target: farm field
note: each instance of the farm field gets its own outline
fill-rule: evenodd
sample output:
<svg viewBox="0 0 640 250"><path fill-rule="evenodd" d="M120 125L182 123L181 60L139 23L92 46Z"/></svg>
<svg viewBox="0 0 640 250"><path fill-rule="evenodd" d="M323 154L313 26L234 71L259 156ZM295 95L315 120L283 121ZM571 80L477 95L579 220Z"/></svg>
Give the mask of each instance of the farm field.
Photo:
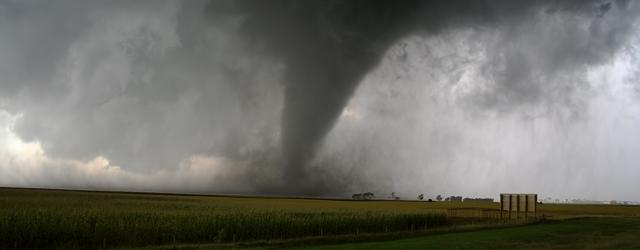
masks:
<svg viewBox="0 0 640 250"><path fill-rule="evenodd" d="M0 188L0 249L18 249L39 247L78 248L106 248L203 245L245 246L244 242L265 241L267 246L274 242L294 240L310 238L315 239L336 239L329 242L349 242L366 240L393 239L420 236L421 232L427 233L435 230L469 226L482 227L505 222L476 218L471 214L463 218L452 218L447 216L447 208L462 208L497 209L499 203L463 202L373 201L363 201L273 197L218 196L77 191L33 189ZM549 218L565 218L589 216L609 216L640 217L640 206L606 205L567 205L545 204L540 207L542 214Z"/></svg>
<svg viewBox="0 0 640 250"><path fill-rule="evenodd" d="M427 248L436 249L640 249L640 218L580 218L552 221L533 225L465 232L442 234L390 241L304 247L295 249L315 249L319 250L342 249L423 249Z"/></svg>

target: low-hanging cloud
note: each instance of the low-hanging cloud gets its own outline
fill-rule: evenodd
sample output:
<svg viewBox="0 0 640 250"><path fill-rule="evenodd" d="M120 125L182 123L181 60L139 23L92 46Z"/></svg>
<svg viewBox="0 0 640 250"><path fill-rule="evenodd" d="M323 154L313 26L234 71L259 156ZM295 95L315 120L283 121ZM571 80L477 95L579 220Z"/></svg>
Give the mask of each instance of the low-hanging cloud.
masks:
<svg viewBox="0 0 640 250"><path fill-rule="evenodd" d="M438 3L415 1L169 1L103 2L75 1L52 2L0 2L0 108L10 120L2 136L29 146L38 162L3 160L1 173L20 178L3 179L0 184L210 192L337 194L374 189L378 192L456 192L487 196L505 189L525 189L545 182L547 187L575 184L572 195L588 194L579 189L609 177L627 184L629 176L638 175L632 155L637 146L629 141L637 115L637 71L631 66L637 57L638 4L623 1L513 2L487 1ZM595 194L600 198L620 191L620 198L637 197L615 186ZM3 159L16 159L20 154L6 146ZM59 169L60 177L43 177L52 169ZM526 181L512 181L518 173L527 173ZM583 134L600 135L600 139L583 139ZM460 180L474 176L476 181Z"/></svg>

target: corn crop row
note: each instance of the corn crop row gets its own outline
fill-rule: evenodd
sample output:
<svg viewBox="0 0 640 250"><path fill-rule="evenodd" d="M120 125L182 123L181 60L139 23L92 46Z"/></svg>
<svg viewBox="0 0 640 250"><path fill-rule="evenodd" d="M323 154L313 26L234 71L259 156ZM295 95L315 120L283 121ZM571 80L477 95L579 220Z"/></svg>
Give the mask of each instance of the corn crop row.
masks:
<svg viewBox="0 0 640 250"><path fill-rule="evenodd" d="M47 247L55 246L85 248L96 248L118 246L132 246L211 242L221 243L260 240L273 240L317 236L418 230L445 225L447 215L439 214L376 213L322 212L298 213L283 211L256 211L220 213L189 213L185 212L165 213L152 211L146 212L96 212L78 211L74 213L69 211L43 210L5 211L0 214L0 249Z"/></svg>

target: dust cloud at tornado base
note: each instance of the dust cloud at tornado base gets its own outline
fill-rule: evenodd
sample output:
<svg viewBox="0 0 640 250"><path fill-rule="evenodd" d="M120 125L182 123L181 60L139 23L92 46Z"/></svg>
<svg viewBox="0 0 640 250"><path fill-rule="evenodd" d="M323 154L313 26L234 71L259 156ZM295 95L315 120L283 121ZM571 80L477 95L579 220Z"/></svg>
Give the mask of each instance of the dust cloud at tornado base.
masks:
<svg viewBox="0 0 640 250"><path fill-rule="evenodd" d="M215 2L140 2L88 3L68 2L72 8L49 4L8 2L2 5L2 34L23 33L0 42L1 61L8 80L2 83L1 105L13 125L5 138L42 147L41 162L29 162L31 171L14 170L18 153L4 153L3 172L20 173L19 185L31 185L223 192L341 195L351 192L447 193L490 196L505 189L550 193L561 188L573 196L637 198L637 194L626 190L638 173L633 155L639 145L632 140L638 120L636 57L638 6L632 2L520 2L428 3L407 1L400 3L368 1L358 2L219 1ZM88 174L63 164L72 161L80 167L106 164L97 158L102 156L117 173L99 185L85 179ZM38 177L52 166L81 174L52 178ZM22 42L46 39L47 45ZM603 188L612 179L620 184Z"/></svg>

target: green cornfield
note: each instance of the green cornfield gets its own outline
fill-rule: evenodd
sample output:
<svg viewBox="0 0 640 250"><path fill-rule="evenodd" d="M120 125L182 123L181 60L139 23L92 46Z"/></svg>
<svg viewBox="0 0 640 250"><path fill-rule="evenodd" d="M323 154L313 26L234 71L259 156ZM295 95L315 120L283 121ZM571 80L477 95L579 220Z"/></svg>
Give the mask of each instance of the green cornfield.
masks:
<svg viewBox="0 0 640 250"><path fill-rule="evenodd" d="M105 247L197 243L224 243L263 240L280 240L305 237L420 230L446 225L446 214L427 210L412 209L383 211L374 205L368 209L362 204L371 202L310 200L304 199L222 197L135 194L117 193L40 190L0 189L0 249L16 249L49 247L80 248L101 248ZM332 202L350 206L325 206Z"/></svg>
<svg viewBox="0 0 640 250"><path fill-rule="evenodd" d="M277 241L313 237L418 231L452 225L494 222L473 218L475 212L461 218L447 217L448 209L497 209L500 204L487 202L435 202L374 200L362 201L281 197L256 197L100 192L7 188L0 188L0 249L21 249L44 248L77 249L191 244L206 243L236 243L254 241ZM618 216L635 217L640 216L639 206L615 205L591 205L545 204L539 206L539 214L543 214L545 218L560 218L594 216Z"/></svg>

